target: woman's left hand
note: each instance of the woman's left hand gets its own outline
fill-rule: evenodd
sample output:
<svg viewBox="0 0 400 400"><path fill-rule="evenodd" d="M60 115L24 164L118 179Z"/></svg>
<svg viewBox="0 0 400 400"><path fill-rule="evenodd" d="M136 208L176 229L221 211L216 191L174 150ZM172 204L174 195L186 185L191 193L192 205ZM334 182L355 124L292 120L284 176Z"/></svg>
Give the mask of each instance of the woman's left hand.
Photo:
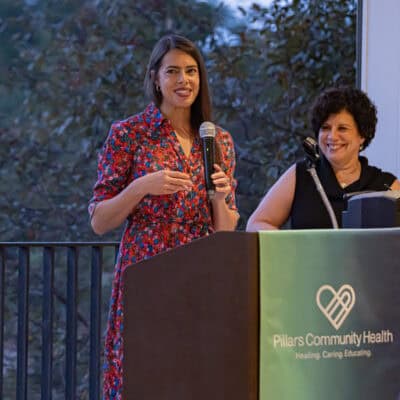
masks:
<svg viewBox="0 0 400 400"><path fill-rule="evenodd" d="M214 200L225 200L226 196L230 194L231 190L231 186L229 177L224 173L222 169L218 164L214 164L214 168L215 172L211 175L211 178L215 186L215 195Z"/></svg>

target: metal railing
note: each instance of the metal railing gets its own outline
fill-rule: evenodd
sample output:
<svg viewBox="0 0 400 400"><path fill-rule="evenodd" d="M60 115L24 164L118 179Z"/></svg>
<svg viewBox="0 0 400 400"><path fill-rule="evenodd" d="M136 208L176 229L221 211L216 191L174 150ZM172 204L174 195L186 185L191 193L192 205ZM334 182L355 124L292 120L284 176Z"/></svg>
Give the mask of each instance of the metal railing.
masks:
<svg viewBox="0 0 400 400"><path fill-rule="evenodd" d="M118 248L118 242L67 242L63 243L11 242L0 242L0 398L21 400L39 398L46 400L58 398L68 399L86 398L98 400L101 394L101 356L103 347L102 334L105 328L106 312L112 278L103 281L103 274L112 275ZM55 383L56 372L63 377ZM84 331L78 337L78 330ZM78 375L78 357L79 355L79 377ZM86 314L81 310L87 308Z"/></svg>

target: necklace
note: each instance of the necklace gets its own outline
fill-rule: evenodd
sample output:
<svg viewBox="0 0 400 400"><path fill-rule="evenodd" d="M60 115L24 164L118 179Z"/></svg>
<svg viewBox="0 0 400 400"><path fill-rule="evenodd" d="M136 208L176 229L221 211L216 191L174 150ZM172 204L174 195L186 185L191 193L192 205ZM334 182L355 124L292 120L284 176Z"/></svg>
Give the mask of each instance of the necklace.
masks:
<svg viewBox="0 0 400 400"><path fill-rule="evenodd" d="M339 183L342 188L343 189L347 187L349 185L344 182L339 182Z"/></svg>
<svg viewBox="0 0 400 400"><path fill-rule="evenodd" d="M174 128L177 139L178 140L183 151L186 156L189 157L192 148L194 137L191 130L188 130L184 128Z"/></svg>
<svg viewBox="0 0 400 400"><path fill-rule="evenodd" d="M356 167L355 167L353 171L349 172L346 176L344 180L343 177L343 172L341 173L337 173L336 175L338 182L342 189L346 188L348 186L359 179L361 174L361 164L358 162Z"/></svg>
<svg viewBox="0 0 400 400"><path fill-rule="evenodd" d="M176 133L180 134L178 135L184 138L192 138L193 135L191 129L189 129L189 130L182 127L178 128L175 128Z"/></svg>

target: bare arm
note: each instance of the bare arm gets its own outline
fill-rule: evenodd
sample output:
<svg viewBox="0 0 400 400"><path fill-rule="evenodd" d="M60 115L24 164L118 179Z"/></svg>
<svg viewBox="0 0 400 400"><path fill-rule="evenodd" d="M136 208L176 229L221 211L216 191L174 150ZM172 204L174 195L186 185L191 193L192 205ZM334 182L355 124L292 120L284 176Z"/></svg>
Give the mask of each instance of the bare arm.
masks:
<svg viewBox="0 0 400 400"><path fill-rule="evenodd" d="M391 189L394 190L400 190L400 182L397 178L391 186Z"/></svg>
<svg viewBox="0 0 400 400"><path fill-rule="evenodd" d="M250 217L245 230L249 231L271 230L278 229L286 222L290 214L294 197L296 181L296 165L292 165L278 180L270 189L264 197L256 209Z"/></svg>
<svg viewBox="0 0 400 400"><path fill-rule="evenodd" d="M124 189L118 194L112 198L99 202L92 213L91 224L93 229L96 234L103 234L121 225L143 197L149 194L156 195L171 194L181 190L191 190L192 182L189 175L177 171L162 170L148 174L133 181Z"/></svg>
<svg viewBox="0 0 400 400"><path fill-rule="evenodd" d="M213 201L213 205L214 227L217 232L222 230L227 231L231 231L235 230L239 217L238 212L229 208L225 201L217 203Z"/></svg>

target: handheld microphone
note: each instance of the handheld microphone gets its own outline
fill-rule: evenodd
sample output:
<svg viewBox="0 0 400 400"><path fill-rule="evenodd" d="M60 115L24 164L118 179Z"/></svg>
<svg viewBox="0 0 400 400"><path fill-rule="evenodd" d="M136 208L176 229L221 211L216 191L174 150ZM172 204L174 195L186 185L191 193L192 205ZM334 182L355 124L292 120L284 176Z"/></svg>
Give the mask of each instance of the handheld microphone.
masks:
<svg viewBox="0 0 400 400"><path fill-rule="evenodd" d="M214 197L215 193L215 187L212 181L211 176L213 172L213 166L215 162L215 143L214 139L216 134L216 130L215 126L212 122L206 121L200 125L199 132L202 143L202 147L204 168L204 173L207 195L210 201Z"/></svg>

